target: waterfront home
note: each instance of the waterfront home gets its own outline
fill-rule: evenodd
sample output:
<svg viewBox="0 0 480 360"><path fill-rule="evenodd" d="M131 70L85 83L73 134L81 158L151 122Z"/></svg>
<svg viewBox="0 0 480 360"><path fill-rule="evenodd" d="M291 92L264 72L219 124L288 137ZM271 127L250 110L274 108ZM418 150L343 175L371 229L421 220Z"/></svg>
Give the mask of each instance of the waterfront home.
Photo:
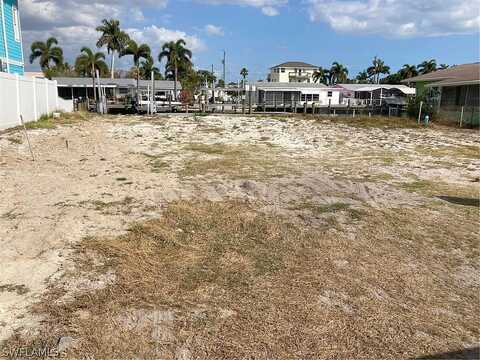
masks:
<svg viewBox="0 0 480 360"><path fill-rule="evenodd" d="M268 77L268 82L293 83L314 83L313 75L320 67L303 62L295 61L290 62L286 62L278 65L271 68Z"/></svg>
<svg viewBox="0 0 480 360"><path fill-rule="evenodd" d="M4 72L23 75L24 71L24 61L19 11L17 0L0 0L0 72Z"/></svg>

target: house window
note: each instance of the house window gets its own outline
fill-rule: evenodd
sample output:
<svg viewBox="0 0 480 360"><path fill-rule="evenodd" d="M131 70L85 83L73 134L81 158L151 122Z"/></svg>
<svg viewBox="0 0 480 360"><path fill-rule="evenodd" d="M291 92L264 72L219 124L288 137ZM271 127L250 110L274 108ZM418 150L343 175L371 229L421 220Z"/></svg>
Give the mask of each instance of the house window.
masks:
<svg viewBox="0 0 480 360"><path fill-rule="evenodd" d="M18 8L15 6L12 7L13 17L13 23L15 40L18 42L20 41L20 30L18 12Z"/></svg>
<svg viewBox="0 0 480 360"><path fill-rule="evenodd" d="M281 69L281 73L285 73L285 68L281 68L280 71Z"/></svg>
<svg viewBox="0 0 480 360"><path fill-rule="evenodd" d="M319 94L313 94L313 101L319 101Z"/></svg>
<svg viewBox="0 0 480 360"><path fill-rule="evenodd" d="M328 91L327 95L328 97L332 97L333 93L332 91Z"/></svg>

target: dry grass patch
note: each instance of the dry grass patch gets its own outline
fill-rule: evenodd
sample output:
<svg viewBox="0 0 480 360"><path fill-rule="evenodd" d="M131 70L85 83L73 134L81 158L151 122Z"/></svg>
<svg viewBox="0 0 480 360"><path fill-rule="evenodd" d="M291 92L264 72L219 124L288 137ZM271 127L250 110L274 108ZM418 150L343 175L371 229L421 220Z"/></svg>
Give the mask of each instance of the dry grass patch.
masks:
<svg viewBox="0 0 480 360"><path fill-rule="evenodd" d="M417 121L407 118L392 117L374 116L370 117L366 116L358 116L354 117L350 116L339 116L333 117L321 116L320 118L310 115L311 118L316 120L320 122L327 120L334 124L340 123L355 127L364 128L381 128L388 129L411 128L421 128L424 126L417 124Z"/></svg>
<svg viewBox="0 0 480 360"><path fill-rule="evenodd" d="M417 146L415 149L417 153L434 157L444 157L463 158L467 158L480 159L480 146L468 145L463 145L461 146L445 146L437 147Z"/></svg>
<svg viewBox="0 0 480 360"><path fill-rule="evenodd" d="M150 168L151 166L151 171L154 173L158 173L162 172L170 167L170 165L167 161L163 160L165 156L165 154L159 155L153 155L145 153L141 153L146 157L147 157Z"/></svg>
<svg viewBox="0 0 480 360"><path fill-rule="evenodd" d="M454 213L432 218L419 211L368 212L366 224L355 229L353 238L323 230L309 231L274 214L266 216L243 202L178 202L169 206L161 219L135 224L123 237L87 238L78 247L76 256L78 267L70 276L75 277L81 272L95 279L111 271L115 275L113 283L96 290L65 298L64 292L52 290L49 295L35 310L46 317L40 333L31 337L15 336L7 343L8 347L20 344L54 343L59 336L73 336L77 344L69 350L69 357L128 358L244 359L352 358L361 359L399 359L459 349L475 342L480 334L476 325L476 304L479 285L477 219ZM462 228L457 227L461 218Z"/></svg>
<svg viewBox="0 0 480 360"><path fill-rule="evenodd" d="M79 203L80 206L87 207L92 207L96 210L107 214L108 213L112 214L120 212L124 214L129 214L132 210L134 202L134 198L128 196L123 199L116 201L106 202L102 200L83 201Z"/></svg>
<svg viewBox="0 0 480 360"><path fill-rule="evenodd" d="M416 178L414 181L402 183L401 182L400 187L411 192L418 192L430 196L452 196L478 199L480 195L480 183L471 183L471 185L462 185L440 181L426 180Z"/></svg>
<svg viewBox="0 0 480 360"><path fill-rule="evenodd" d="M265 178L282 176L295 172L294 167L290 165L288 159L283 158L278 149L268 145L250 145L204 144L197 143L187 145L184 149L200 154L186 161L183 170L180 171L180 175L184 177L192 177L202 175L211 174L234 179L241 178Z"/></svg>

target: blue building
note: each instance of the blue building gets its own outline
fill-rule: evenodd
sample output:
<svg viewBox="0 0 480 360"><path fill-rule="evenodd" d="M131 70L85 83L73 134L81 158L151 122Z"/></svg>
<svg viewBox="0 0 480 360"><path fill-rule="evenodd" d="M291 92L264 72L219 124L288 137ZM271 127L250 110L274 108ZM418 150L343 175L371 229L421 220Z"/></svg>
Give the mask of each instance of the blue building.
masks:
<svg viewBox="0 0 480 360"><path fill-rule="evenodd" d="M23 75L24 73L24 61L21 31L20 20L18 6L18 0L0 0L0 71L14 74L15 73Z"/></svg>

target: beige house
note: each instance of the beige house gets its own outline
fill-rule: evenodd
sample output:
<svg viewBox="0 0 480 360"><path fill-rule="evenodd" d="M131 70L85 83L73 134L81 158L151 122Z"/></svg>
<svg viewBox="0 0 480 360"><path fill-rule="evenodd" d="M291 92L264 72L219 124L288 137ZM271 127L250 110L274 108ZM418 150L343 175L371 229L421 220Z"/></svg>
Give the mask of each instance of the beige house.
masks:
<svg viewBox="0 0 480 360"><path fill-rule="evenodd" d="M314 72L320 68L316 66L302 62L287 62L278 65L271 68L270 74L268 76L268 82L291 83L314 83L313 76Z"/></svg>

